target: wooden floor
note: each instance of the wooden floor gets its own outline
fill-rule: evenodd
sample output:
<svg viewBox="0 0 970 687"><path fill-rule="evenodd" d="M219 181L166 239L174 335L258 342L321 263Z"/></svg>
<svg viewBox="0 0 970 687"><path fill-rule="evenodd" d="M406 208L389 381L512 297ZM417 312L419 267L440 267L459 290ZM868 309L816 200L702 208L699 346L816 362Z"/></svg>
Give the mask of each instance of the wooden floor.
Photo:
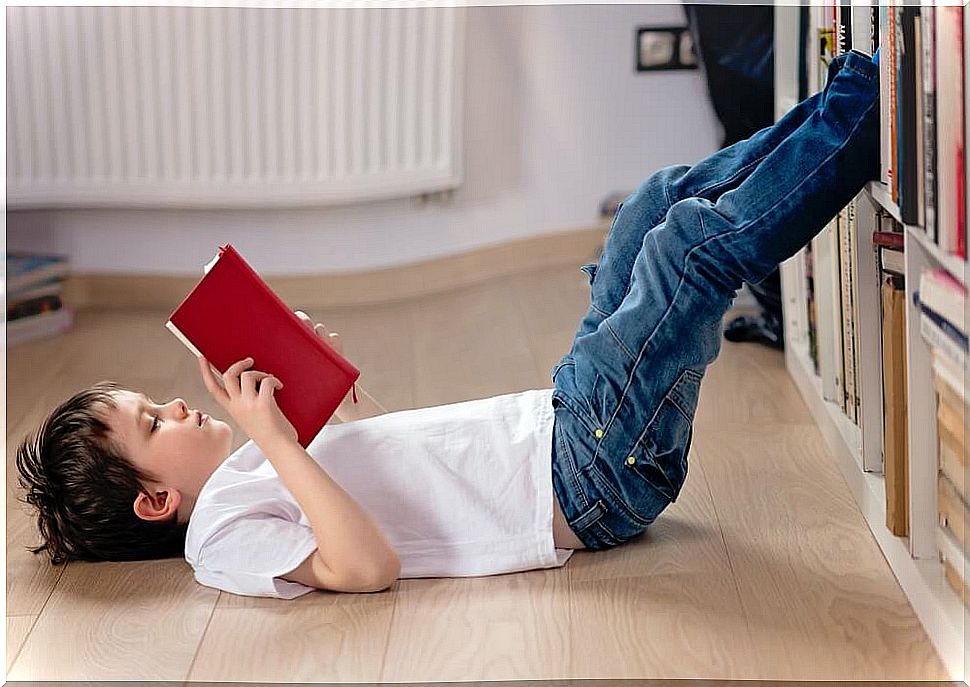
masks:
<svg viewBox="0 0 970 687"><path fill-rule="evenodd" d="M291 602L237 597L199 586L185 561L51 565L23 550L37 535L16 501L14 454L18 440L71 392L100 379L114 379L159 399L177 395L206 411L223 417L197 377L196 361L163 327L167 312L81 312L75 331L61 338L9 350L7 375L7 667L9 680L136 680L295 682L405 682L592 678L650 678L882 680L946 679L945 670L891 573L784 367L782 355L757 346L728 344L704 383L684 493L638 542L606 552L579 552L561 569L479 578L399 581L387 592L369 595L314 593ZM568 345L589 299L586 276L572 266L530 272L420 299L374 307L309 312L343 335L347 355L363 370L361 383L391 411L551 386L550 371Z"/></svg>

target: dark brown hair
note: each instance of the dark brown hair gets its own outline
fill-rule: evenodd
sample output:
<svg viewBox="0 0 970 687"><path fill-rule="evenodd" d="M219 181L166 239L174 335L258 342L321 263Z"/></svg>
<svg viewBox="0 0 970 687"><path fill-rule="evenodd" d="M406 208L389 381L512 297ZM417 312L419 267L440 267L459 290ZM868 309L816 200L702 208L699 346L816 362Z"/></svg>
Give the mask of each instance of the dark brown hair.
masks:
<svg viewBox="0 0 970 687"><path fill-rule="evenodd" d="M175 557L183 554L187 524L178 524L175 518L163 522L142 520L134 513L133 504L138 493L146 491L144 484L155 480L154 476L137 468L123 453L109 435L110 428L103 415L106 408L118 408L112 394L123 389L115 382L105 381L77 393L53 410L34 435L26 437L18 449L16 457L20 485L27 494L20 500L36 508L38 526L43 542L40 546L27 548L34 553L47 552L53 565L72 560L140 560Z"/></svg>

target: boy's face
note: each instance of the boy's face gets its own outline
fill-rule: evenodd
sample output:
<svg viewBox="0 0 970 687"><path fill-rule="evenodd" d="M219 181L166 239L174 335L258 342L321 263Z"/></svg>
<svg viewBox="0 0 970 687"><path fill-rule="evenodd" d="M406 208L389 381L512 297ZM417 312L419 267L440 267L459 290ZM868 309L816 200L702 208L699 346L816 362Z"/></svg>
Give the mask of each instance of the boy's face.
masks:
<svg viewBox="0 0 970 687"><path fill-rule="evenodd" d="M191 409L180 399L176 398L164 404L157 404L142 394L127 390L114 393L117 409L106 409L105 414L112 438L119 443L128 458L140 469L155 475L159 481L143 486L150 492L149 496L139 495L134 505L136 514L146 520L166 520L177 514L179 522L187 521L201 488L215 470L231 453L233 435L232 428L224 422L208 416L200 426L201 411Z"/></svg>

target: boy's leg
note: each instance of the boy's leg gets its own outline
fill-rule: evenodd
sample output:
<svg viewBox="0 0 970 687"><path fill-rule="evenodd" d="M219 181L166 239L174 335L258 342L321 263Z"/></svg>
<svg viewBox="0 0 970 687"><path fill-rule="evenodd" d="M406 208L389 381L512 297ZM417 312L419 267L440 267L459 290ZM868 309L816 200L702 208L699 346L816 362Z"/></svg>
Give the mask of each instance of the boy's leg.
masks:
<svg viewBox="0 0 970 687"><path fill-rule="evenodd" d="M574 448L576 475L565 475L554 463L554 484L558 494L565 493L564 478L582 476L609 512L595 520L601 543L637 535L678 493L686 475L693 416L703 372L719 353L721 320L742 281L757 282L809 241L878 171L879 137L878 68L866 57L850 52L830 82L820 107L766 156L738 187L721 195L716 202L694 197L674 202L660 224L646 234L633 266L629 293L616 310L604 318L594 333L576 338L573 348L556 369L555 406L566 406L578 420L561 428ZM596 536L584 535L582 529L594 523L588 513L565 512L567 519L587 545L598 549Z"/></svg>
<svg viewBox="0 0 970 687"><path fill-rule="evenodd" d="M671 205L686 198L697 197L715 201L724 193L740 185L766 156L792 133L822 105L829 85L826 89L799 103L776 123L733 145L718 151L694 165L675 165L657 171L640 184L637 190L620 204L598 262L581 266L589 277L591 292L591 305L578 327L577 337L594 332L604 318L616 310L629 291L633 265L640 251L645 233L662 222ZM829 84L848 56L840 55L829 66Z"/></svg>

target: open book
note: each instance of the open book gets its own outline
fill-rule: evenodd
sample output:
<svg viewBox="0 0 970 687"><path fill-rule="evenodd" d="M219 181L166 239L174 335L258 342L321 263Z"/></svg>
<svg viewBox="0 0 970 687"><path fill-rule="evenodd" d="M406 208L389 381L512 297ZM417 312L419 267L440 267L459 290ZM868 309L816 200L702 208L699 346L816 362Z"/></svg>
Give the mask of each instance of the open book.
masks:
<svg viewBox="0 0 970 687"><path fill-rule="evenodd" d="M166 325L194 354L203 356L220 375L232 364L247 357L254 359L251 369L270 373L282 381L283 387L273 392L280 410L296 429L300 446L306 447L331 417L360 375L360 371L324 341L287 306L231 245L221 246L215 259L206 266L204 276L171 315Z"/></svg>

